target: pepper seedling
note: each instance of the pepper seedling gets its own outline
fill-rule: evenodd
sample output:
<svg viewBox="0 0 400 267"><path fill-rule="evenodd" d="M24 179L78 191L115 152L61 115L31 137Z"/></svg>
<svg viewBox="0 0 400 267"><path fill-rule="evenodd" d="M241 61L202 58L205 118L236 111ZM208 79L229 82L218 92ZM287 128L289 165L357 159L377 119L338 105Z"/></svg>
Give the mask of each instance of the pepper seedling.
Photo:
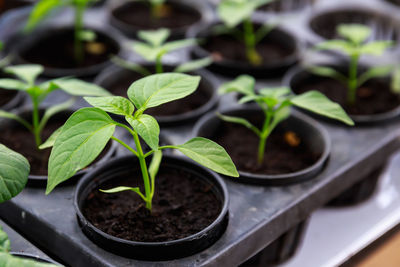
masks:
<svg viewBox="0 0 400 267"><path fill-rule="evenodd" d="M131 48L136 53L146 60L155 63L156 73L164 73L162 60L165 55L173 51L198 44L196 39L186 39L166 42L170 35L170 30L162 28L157 30L149 31L139 31L138 36L142 41L135 41ZM212 59L208 57L202 59L190 61L179 65L172 72L188 72L208 66L212 63ZM113 58L113 62L120 66L139 73L144 76L151 75L153 72L135 63L129 62L116 56Z"/></svg>
<svg viewBox="0 0 400 267"><path fill-rule="evenodd" d="M255 79L248 75L241 75L234 80L224 84L219 89L219 93L227 93L236 92L244 95L238 102L242 104L253 100L261 109L265 117L261 130L244 118L218 114L219 118L225 121L242 125L246 127L256 134L259 138L258 157L258 163L261 164L264 158L266 140L278 124L288 118L290 114L290 107L295 106L329 118L343 122L348 125L354 125L354 123L348 116L339 104L333 102L321 93L317 91L311 91L298 95L294 95L289 88L285 87L269 88L264 88L256 92L255 87Z"/></svg>
<svg viewBox="0 0 400 267"><path fill-rule="evenodd" d="M25 27L25 32L30 32L36 27L50 12L56 9L69 6L73 8L75 12L74 25L74 53L75 59L77 63L81 63L84 59L84 50L83 41L94 41L96 38L96 34L93 32L88 30L84 30L83 21L84 13L89 5L99 0L39 0L35 5L31 12Z"/></svg>
<svg viewBox="0 0 400 267"><path fill-rule="evenodd" d="M94 107L80 109L71 116L64 125L56 139L49 160L49 173L46 194L50 193L58 184L70 178L79 170L89 165L102 151L110 139L114 140L138 157L144 185L144 193L137 187L119 187L103 191L107 194L129 190L138 194L146 202L146 208L151 211L153 198L155 190L155 180L162 158L162 149L176 149L196 162L216 172L229 176L238 177L238 173L231 159L225 150L213 141L200 137L194 138L181 145L175 145L159 146L159 139L160 129L157 120L153 117L143 113L148 109L188 96L196 90L200 81L200 77L177 73L164 73L149 76L134 82L129 88L127 94L129 99L117 96L107 97L85 97L86 101ZM113 136L116 126L126 129L132 136L135 144L136 150L117 138ZM124 116L129 126L115 121L105 112ZM140 141L140 137L150 148L150 152L144 153ZM149 168L146 163L146 157L153 155Z"/></svg>
<svg viewBox="0 0 400 267"><path fill-rule="evenodd" d="M148 2L150 5L151 14L152 18L157 19L159 19L165 16L166 12L166 9L165 4L166 0L148 0Z"/></svg>
<svg viewBox="0 0 400 267"><path fill-rule="evenodd" d="M360 75L358 73L359 60L362 55L367 55L380 56L389 48L393 45L393 41L380 40L378 41L367 41L370 36L372 31L370 27L360 24L341 24L337 26L336 30L339 36L344 39L338 39L325 41L316 45L314 49L321 50L335 50L341 52L349 57L348 75L342 73L330 67L320 66L313 66L308 69L312 72L317 75L333 78L345 84L348 90L347 95L347 105L355 105L357 89L371 78L384 77L390 74L393 68L392 66L376 66L368 69Z"/></svg>
<svg viewBox="0 0 400 267"><path fill-rule="evenodd" d="M266 4L273 2L275 0L222 0L219 4L217 9L218 15L224 25L216 27L215 30L216 34L223 33L230 33L245 44L246 54L248 60L251 64L256 65L262 64L263 59L257 51L257 46L264 38L275 26L275 25L268 23L261 26L255 31L251 18L256 9ZM242 30L236 26L242 24Z"/></svg>
<svg viewBox="0 0 400 267"><path fill-rule="evenodd" d="M14 151L13 151L2 144L0 144L0 185L1 183L0 192L0 203L6 202L16 196L25 188L30 170L30 165L26 158ZM40 263L36 261L20 258L10 254L10 241L6 232L5 233L0 225L0 266L24 266L47 267L57 266L56 265L44 263Z"/></svg>
<svg viewBox="0 0 400 267"><path fill-rule="evenodd" d="M34 136L37 147L42 149L47 148L47 144L42 144L41 133L44 128L51 117L56 114L71 107L74 103L74 99L71 99L65 102L48 108L41 118L39 110L40 105L50 93L57 90L61 90L73 96L103 96L110 95L110 93L104 89L96 85L88 83L78 79L70 78L61 78L48 81L40 84L36 84L36 79L43 71L43 67L39 65L19 65L4 68L4 72L15 76L19 79L5 78L0 80L0 88L12 90L20 90L26 92L30 97L33 106L32 119L32 123L17 115L16 114L0 110L0 117L12 119L20 123L30 131Z"/></svg>

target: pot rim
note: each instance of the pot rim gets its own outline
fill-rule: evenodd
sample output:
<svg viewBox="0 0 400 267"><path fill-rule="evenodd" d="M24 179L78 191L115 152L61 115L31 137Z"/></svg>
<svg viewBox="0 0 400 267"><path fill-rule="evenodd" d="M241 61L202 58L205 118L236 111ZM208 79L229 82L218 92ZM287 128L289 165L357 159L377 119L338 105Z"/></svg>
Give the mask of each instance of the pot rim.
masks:
<svg viewBox="0 0 400 267"><path fill-rule="evenodd" d="M91 183L93 179L91 176L93 174L88 173L80 179L74 191L74 197L73 204L79 221L82 225L82 229L88 227L99 235L115 242L121 243L129 245L152 247L161 246L169 246L181 243L181 242L199 239L211 229L215 227L222 222L229 212L229 196L226 184L219 175L204 167L190 160L180 156L170 155L164 155L163 160L183 161L186 164L195 165L197 169L202 169L203 172L207 173L212 180L213 184L219 186L220 188L222 200L221 210L217 218L208 226L195 234L182 238L174 240L162 242L149 242L133 241L120 238L113 236L102 231L89 222L82 213L79 205L80 191ZM117 163L122 160L132 159L136 159L138 158L132 155L126 155L128 156L117 157L111 160L106 164L95 169L91 172L97 172L109 166ZM174 165L179 166L175 162L170 165Z"/></svg>
<svg viewBox="0 0 400 267"><path fill-rule="evenodd" d="M44 263L51 263L57 265L59 265L60 264L51 259L47 259L40 257L40 256L29 253L23 252L15 252L11 251L10 253L11 255L23 258L26 258L34 260L43 262Z"/></svg>

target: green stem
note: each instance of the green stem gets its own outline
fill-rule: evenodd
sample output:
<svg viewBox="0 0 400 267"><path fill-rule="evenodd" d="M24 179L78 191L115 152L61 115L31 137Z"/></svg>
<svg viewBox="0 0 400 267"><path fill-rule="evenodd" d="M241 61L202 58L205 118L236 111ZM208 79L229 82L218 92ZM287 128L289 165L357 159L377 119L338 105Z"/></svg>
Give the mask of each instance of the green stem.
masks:
<svg viewBox="0 0 400 267"><path fill-rule="evenodd" d="M74 43L74 55L75 59L78 64L82 63L82 62L84 58L84 53L83 44L81 38L81 33L83 30L83 17L85 8L85 4L76 4L75 11L75 22Z"/></svg>
<svg viewBox="0 0 400 267"><path fill-rule="evenodd" d="M138 156L138 153L128 145L126 143L119 139L113 136L110 138L112 139L119 143L124 147L134 154L136 156Z"/></svg>
<svg viewBox="0 0 400 267"><path fill-rule="evenodd" d="M42 143L41 138L41 133L39 125L40 125L39 118L39 101L35 98L32 99L33 105L33 115L32 119L33 127L33 132L35 139L36 146L39 147L41 144Z"/></svg>
<svg viewBox="0 0 400 267"><path fill-rule="evenodd" d="M261 133L259 145L258 150L258 164L262 164L264 157L266 142L268 135L269 137L270 131L270 125L273 114L274 113L272 109L268 109L265 113L266 117Z"/></svg>
<svg viewBox="0 0 400 267"><path fill-rule="evenodd" d="M157 55L156 60L156 73L158 74L163 73L162 58L164 54L165 53L159 53L161 54Z"/></svg>
<svg viewBox="0 0 400 267"><path fill-rule="evenodd" d="M151 17L156 20L158 20L162 15L163 4L161 3L157 3L159 4L151 4Z"/></svg>
<svg viewBox="0 0 400 267"><path fill-rule="evenodd" d="M255 65L259 65L263 62L261 57L256 50L256 38L254 30L253 25L250 19L246 19L243 24L244 34L244 39L246 50L247 59L248 59L251 64Z"/></svg>
<svg viewBox="0 0 400 267"><path fill-rule="evenodd" d="M350 60L349 73L348 88L347 101L349 105L354 105L356 100L356 93L358 85L357 77L358 65L359 56L360 55L356 54L351 56Z"/></svg>

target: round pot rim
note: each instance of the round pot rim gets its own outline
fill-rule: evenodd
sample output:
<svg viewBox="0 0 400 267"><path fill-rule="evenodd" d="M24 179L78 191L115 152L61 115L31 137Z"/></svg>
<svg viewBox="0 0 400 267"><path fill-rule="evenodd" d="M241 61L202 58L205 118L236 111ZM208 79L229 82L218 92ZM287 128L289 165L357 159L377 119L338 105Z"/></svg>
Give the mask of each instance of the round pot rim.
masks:
<svg viewBox="0 0 400 267"><path fill-rule="evenodd" d="M397 107L391 110L382 113L366 115L356 115L348 114L351 119L355 122L355 127L362 125L368 124L381 123L385 122L400 116L400 102ZM282 84L287 87L291 89L291 91L295 94L291 87L291 83L294 78L298 75L303 72L307 72L305 66L299 66L295 66L288 71L285 75L282 80ZM321 63L315 64L321 66L328 65L338 67L342 66L343 62L325 62ZM321 119L337 124L334 120L313 114L312 116L321 118ZM362 64L359 66L367 66L367 64ZM310 75L314 75L311 72Z"/></svg>
<svg viewBox="0 0 400 267"><path fill-rule="evenodd" d="M170 0L165 1L169 2L187 9L189 9L195 12L199 15L199 19L191 24L180 26L181 27L169 28L173 37L173 32L182 32L183 34L189 29L195 26L204 22L205 18L204 12L206 12L202 6L195 1L189 3L186 1ZM120 3L117 5L108 9L108 20L113 27L119 29L124 32L132 32L130 33L137 32L144 29L140 27L132 24L126 23L114 16L114 11L119 8L121 8L125 5L132 3L133 2L126 1Z"/></svg>
<svg viewBox="0 0 400 267"><path fill-rule="evenodd" d="M11 251L10 254L14 256L19 257L26 258L34 260L41 261L44 263L50 263L58 265L58 263L51 259L45 259L37 255L35 255L30 253L22 252L15 252Z"/></svg>
<svg viewBox="0 0 400 267"><path fill-rule="evenodd" d="M284 174L260 174L247 172L238 170L240 175L239 180L241 176L246 176L252 179L263 181L264 180L281 180L296 179L297 177L306 175L318 167L323 165L328 159L330 154L331 148L331 142L329 134L327 130L319 123L315 120L306 115L305 115L298 111L292 109L290 117L292 117L296 119L304 122L313 128L321 134L322 140L324 144L324 147L321 155L317 161L308 167L298 171ZM261 111L257 106L249 105L244 107L239 106L229 108L221 110L220 113L222 114L235 111L246 110L255 112L259 112ZM209 113L202 118L195 126L193 130L193 136L198 136L198 131L199 133L201 127L206 124L206 122L215 117L215 113ZM304 179L299 179L300 182Z"/></svg>
<svg viewBox="0 0 400 267"><path fill-rule="evenodd" d="M218 82L216 77L212 73L208 71L203 69L192 71L192 73L201 77L201 80L210 85L210 89L211 95L207 102L197 108L187 112L175 115L161 116L155 116L160 125L164 125L177 124L183 123L187 121L194 120L214 108L219 103L220 97L216 90ZM94 81L95 84L100 85L109 78L118 73L125 71L129 72L130 70L124 68L116 65L114 65L105 69L97 75ZM155 65L151 63L145 63L140 65L147 67ZM175 67L175 65L171 64L163 64L164 67Z"/></svg>
<svg viewBox="0 0 400 267"><path fill-rule="evenodd" d="M158 246L169 246L181 243L181 242L199 239L207 232L223 221L229 210L229 196L227 187L224 181L219 175L204 167L195 163L192 161L180 156L170 155L163 155L163 161L167 159L186 162L184 163L194 165L198 168L202 168L209 176L213 178L213 183L218 185L221 190L221 196L223 197L222 208L217 218L208 226L195 234L182 238L174 240L162 242L149 242L133 241L120 238L113 236L102 231L96 227L85 218L79 206L79 192L81 188L87 186L93 178L88 173L80 179L74 191L74 197L73 204L79 221L83 224L82 228L89 227L99 235L116 242L122 243L130 245L153 247ZM136 159L138 158L132 155L126 155L128 156L117 157L109 161L106 166L102 166L95 169L94 171L98 171L122 160L132 159Z"/></svg>
<svg viewBox="0 0 400 267"><path fill-rule="evenodd" d="M44 67L43 76L53 77L68 76L77 76L81 77L95 75L105 68L111 64L111 60L109 58L104 61L97 64L92 65L84 67L70 68ZM118 31L112 30L109 26L105 25L100 26L98 25L92 25L87 23L83 26L86 28L92 30L105 36L114 42L118 51L115 55L122 55L123 51L123 47L124 39ZM29 50L29 47L37 41L28 41L30 40L21 42L26 45L19 45L11 49L15 57L12 61L21 64L36 64L31 62L24 59L21 55L21 51ZM73 24L69 23L65 23L58 25L45 25L41 28L37 29L36 33L39 35L43 35L45 36L52 32L58 32L73 29ZM9 46L9 41L7 41L7 46Z"/></svg>

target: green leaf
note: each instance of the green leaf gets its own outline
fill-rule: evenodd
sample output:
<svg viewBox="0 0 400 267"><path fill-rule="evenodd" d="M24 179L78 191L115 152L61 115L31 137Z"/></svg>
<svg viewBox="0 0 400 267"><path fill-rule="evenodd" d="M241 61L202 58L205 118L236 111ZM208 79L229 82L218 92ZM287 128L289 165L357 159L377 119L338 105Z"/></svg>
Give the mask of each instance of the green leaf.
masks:
<svg viewBox="0 0 400 267"><path fill-rule="evenodd" d="M154 152L152 158L149 168L149 173L152 180L152 189L154 189L154 183L155 177L156 177L159 170L159 167L161 163L162 159L162 151L159 150Z"/></svg>
<svg viewBox="0 0 400 267"><path fill-rule="evenodd" d="M78 79L74 79L70 78L71 79L61 79L53 80L53 84L62 90L71 95L78 96L107 96L111 95L108 91L99 86L92 83L86 82Z"/></svg>
<svg viewBox="0 0 400 267"><path fill-rule="evenodd" d="M366 82L367 81L373 78L384 77L388 76L393 70L393 66L389 66L391 65L387 66L378 66L370 68L359 77L358 82L358 86L360 86Z"/></svg>
<svg viewBox="0 0 400 267"><path fill-rule="evenodd" d="M160 129L157 121L152 116L145 114L141 114L141 115L136 118L136 119L131 116L127 116L126 119L127 121L132 127L146 143L150 148L154 150L158 150Z"/></svg>
<svg viewBox="0 0 400 267"><path fill-rule="evenodd" d="M219 93L225 94L223 93L237 92L246 95L254 95L255 83L255 79L252 77L248 75L241 75L234 80L230 82L225 83L218 89Z"/></svg>
<svg viewBox="0 0 400 267"><path fill-rule="evenodd" d="M158 47L162 45L168 38L170 34L170 30L163 28L157 30L141 31L138 32L138 37L149 44L154 47Z"/></svg>
<svg viewBox="0 0 400 267"><path fill-rule="evenodd" d="M25 83L21 81L13 79L5 78L4 79L0 79L0 88L2 89L19 90L25 91L27 90L29 86Z"/></svg>
<svg viewBox="0 0 400 267"><path fill-rule="evenodd" d="M278 98L289 95L291 92L290 88L286 87L277 87L275 88L266 88L260 89L259 93L263 96L275 98Z"/></svg>
<svg viewBox="0 0 400 267"><path fill-rule="evenodd" d="M279 123L287 119L290 115L290 107L288 106L286 106L279 109L276 111L272 120L272 123L270 124L268 132L270 133Z"/></svg>
<svg viewBox="0 0 400 267"><path fill-rule="evenodd" d="M342 83L347 83L347 77L333 68L329 67L321 66L310 66L312 67L307 67L307 70L312 73L319 76L327 77L332 78L339 81L344 82Z"/></svg>
<svg viewBox="0 0 400 267"><path fill-rule="evenodd" d="M52 106L46 110L40 122L39 126L40 132L44 129L49 119L56 114L63 111L68 109L69 108L75 103L75 99L70 99L63 103L56 105Z"/></svg>
<svg viewBox="0 0 400 267"><path fill-rule="evenodd" d="M400 92L400 66L397 66L394 70L392 74L392 78L391 85L392 92L399 94Z"/></svg>
<svg viewBox="0 0 400 267"><path fill-rule="evenodd" d="M9 252L11 248L10 243L10 241L6 232L5 233L1 225L0 226L0 252Z"/></svg>
<svg viewBox="0 0 400 267"><path fill-rule="evenodd" d="M163 51L161 48L155 48L150 45L141 42L135 41L132 47L134 51L148 61L155 61L157 58ZM165 50L164 53L166 52Z"/></svg>
<svg viewBox="0 0 400 267"><path fill-rule="evenodd" d="M339 35L347 39L356 44L360 44L366 40L371 34L371 30L369 27L362 24L339 24L336 29Z"/></svg>
<svg viewBox="0 0 400 267"><path fill-rule="evenodd" d="M24 126L30 131L32 130L32 125L28 122L22 118L15 114L10 112L5 112L7 111L0 110L0 117L14 120L20 123Z"/></svg>
<svg viewBox="0 0 400 267"><path fill-rule="evenodd" d="M182 40L172 41L167 43L162 46L162 49L168 53L173 51L176 50L191 46L197 45L197 40L195 39L186 39Z"/></svg>
<svg viewBox="0 0 400 267"><path fill-rule="evenodd" d="M356 52L358 52L357 51L353 44L350 43L344 40L329 40L320 43L315 46L315 49L320 50L334 50L339 51L350 56Z"/></svg>
<svg viewBox="0 0 400 267"><path fill-rule="evenodd" d="M143 111L149 108L158 106L162 104L186 97L194 92L197 88L200 81L200 77L183 74L173 73L165 73L161 74L157 74L146 77L134 82L128 89L128 97L133 102L137 109L141 109Z"/></svg>
<svg viewBox="0 0 400 267"><path fill-rule="evenodd" d="M105 190L100 189L101 192L109 194L117 193L125 191L132 191L138 194L143 200L147 201L146 197L142 194L139 187L132 187L120 186L111 189Z"/></svg>
<svg viewBox="0 0 400 267"><path fill-rule="evenodd" d="M78 171L86 167L95 160L108 143L115 130L116 124L105 111L97 108L82 108L74 113L67 121L64 125L54 144L49 161L49 170L46 194L48 194L60 183L70 178Z"/></svg>
<svg viewBox="0 0 400 267"><path fill-rule="evenodd" d="M323 94L317 91L310 91L294 97L289 101L296 106L326 117L344 122L346 124L350 125L354 125L354 123L342 108L340 105L330 100Z"/></svg>
<svg viewBox="0 0 400 267"><path fill-rule="evenodd" d="M222 120L227 122L234 123L242 125L251 130L258 136L262 135L261 134L258 128L252 124L252 123L245 119L241 117L229 116L223 115L219 113L217 113L217 116Z"/></svg>
<svg viewBox="0 0 400 267"><path fill-rule="evenodd" d="M392 41L376 41L365 44L360 49L361 54L366 54L371 55L378 56L382 55L385 51L394 45L394 42Z"/></svg>
<svg viewBox="0 0 400 267"><path fill-rule="evenodd" d="M216 143L212 141L201 137L197 137L190 140L183 145L173 146L185 155L198 163L218 173L229 176L235 177L239 177L239 175L234 164L225 149Z"/></svg>
<svg viewBox="0 0 400 267"><path fill-rule="evenodd" d="M135 109L133 104L127 99L123 97L117 96L112 96L108 97L84 97L84 98L89 104L93 106L101 109L107 112L108 112L119 115L128 116L132 115Z"/></svg>
<svg viewBox="0 0 400 267"><path fill-rule="evenodd" d="M177 67L173 72L186 73L196 70L201 69L210 65L213 61L212 57L207 57L197 60L189 61L182 64Z"/></svg>
<svg viewBox="0 0 400 267"><path fill-rule="evenodd" d="M247 102L256 101L264 101L265 99L265 97L260 95L247 95L243 97L237 102L240 104L249 103ZM277 103L277 99L275 102Z"/></svg>
<svg viewBox="0 0 400 267"><path fill-rule="evenodd" d="M18 153L13 151L0 143L0 204L14 197L20 193L24 188L27 182L28 176L30 171L30 167L29 163L23 156Z"/></svg>
<svg viewBox="0 0 400 267"><path fill-rule="evenodd" d="M83 30L79 32L79 38L81 41L92 42L96 40L97 36L95 32L90 30Z"/></svg>
<svg viewBox="0 0 400 267"><path fill-rule="evenodd" d="M48 148L53 147L55 142L57 138L61 132L62 130L62 126L52 133L52 134L46 141L39 146L39 149L43 150L44 149Z"/></svg>
<svg viewBox="0 0 400 267"><path fill-rule="evenodd" d="M7 67L3 70L7 73L13 74L30 85L31 86L35 84L35 81L38 76L43 72L43 67L40 65L36 65L32 64L30 65L20 65Z"/></svg>
<svg viewBox="0 0 400 267"><path fill-rule="evenodd" d="M111 59L112 62L117 65L128 70L130 70L134 72L136 72L142 75L142 76L146 76L151 75L151 72L145 68L138 64L133 62L129 62L117 56L113 56Z"/></svg>
<svg viewBox="0 0 400 267"><path fill-rule="evenodd" d="M3 252L0 252L0 266L9 267L55 267L58 266L53 264L47 263L42 263L34 260L28 259L26 259Z"/></svg>
<svg viewBox="0 0 400 267"><path fill-rule="evenodd" d="M47 16L49 12L50 12L54 9L62 5L62 1L58 0L41 0L36 3L36 4L30 14L27 23L25 27L25 31L28 32L32 31L37 25L39 23Z"/></svg>

